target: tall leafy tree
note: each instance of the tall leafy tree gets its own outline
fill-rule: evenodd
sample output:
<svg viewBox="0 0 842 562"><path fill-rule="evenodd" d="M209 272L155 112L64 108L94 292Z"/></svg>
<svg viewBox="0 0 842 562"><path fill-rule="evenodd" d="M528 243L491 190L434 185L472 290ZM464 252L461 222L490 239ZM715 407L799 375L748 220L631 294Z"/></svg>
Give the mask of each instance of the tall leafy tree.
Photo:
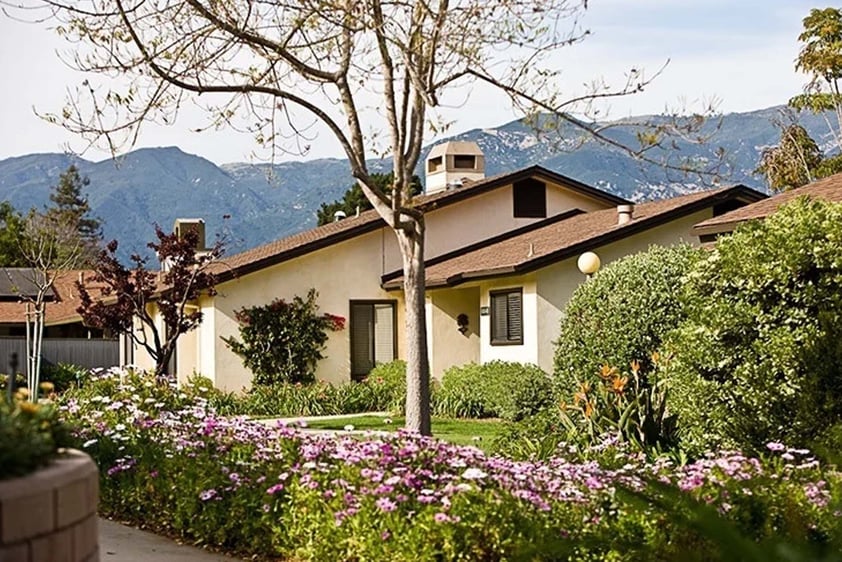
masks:
<svg viewBox="0 0 842 562"><path fill-rule="evenodd" d="M59 178L49 197L52 205L47 208L46 215L49 219L69 226L78 234L85 252L85 257L88 262L92 262L96 256L102 238L101 221L91 216L91 210L87 198L82 192L90 183L90 178L81 176L78 169L75 165L71 165Z"/></svg>
<svg viewBox="0 0 842 562"><path fill-rule="evenodd" d="M363 192L358 183L354 183L345 193L342 198L331 203L322 203L317 212L317 218L319 226L335 221L335 212L342 211L348 217L360 212L372 209L372 205ZM391 194L395 176L391 172L387 174L372 173L371 179L384 193ZM413 196L420 194L422 190L420 178L414 174L411 179L410 191Z"/></svg>
<svg viewBox="0 0 842 562"><path fill-rule="evenodd" d="M826 155L807 131L792 118L786 123L777 123L781 129L781 139L779 145L763 151L760 163L756 171L765 175L770 188L774 191L782 191L799 187L813 181L842 171L842 94L839 89L842 76L842 9L837 8L811 9L808 16L803 19L803 30L798 38L802 45L795 64L795 69L808 75L809 80L801 94L790 99L789 106L798 111L810 111L824 116L834 145L830 155Z"/></svg>
<svg viewBox="0 0 842 562"><path fill-rule="evenodd" d="M441 131L445 124L435 111L445 104L463 103L464 88L482 84L507 96L515 107L528 116L547 113L541 124L589 136L646 160L664 163L657 148L670 128L659 125L655 134L638 136L639 146L624 145L592 119L574 118L573 113L594 115L592 101L642 92L652 80L635 68L616 89L600 79L576 92L561 92L558 50L580 42L589 34L578 22L588 0L409 0L397 3L378 0L300 0L293 2L181 0L93 0L82 7L74 0L21 0L25 4L47 5L57 20L57 28L82 51L74 60L79 70L125 78L128 86L98 89L89 76L70 103L54 120L115 152L136 141L139 128L147 121L171 123L185 104L195 103L207 109L213 125L247 129L271 151L295 149L315 120L339 141L362 192L394 233L402 257L406 314L407 428L430 433L429 371L425 321L424 215L413 203L412 176L421 156L426 131ZM388 193L372 179L369 157L388 153L394 174L393 190Z"/></svg>

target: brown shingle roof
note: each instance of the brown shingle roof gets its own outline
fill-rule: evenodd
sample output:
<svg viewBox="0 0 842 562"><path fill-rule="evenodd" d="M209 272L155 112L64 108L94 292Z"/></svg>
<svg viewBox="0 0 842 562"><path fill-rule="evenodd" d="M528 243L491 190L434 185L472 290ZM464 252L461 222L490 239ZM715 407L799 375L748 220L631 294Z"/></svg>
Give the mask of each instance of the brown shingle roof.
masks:
<svg viewBox="0 0 842 562"><path fill-rule="evenodd" d="M455 252L450 255L430 260L426 269L426 282L428 287L457 285L468 280L529 272L597 247L693 213L723 201L739 197L754 201L763 195L742 185L706 191L664 200L635 205L633 221L619 226L616 208L575 215L564 220L541 223L536 228L467 252ZM398 272L384 276L384 288L397 289L402 286L402 278Z"/></svg>
<svg viewBox="0 0 842 562"><path fill-rule="evenodd" d="M833 202L842 202L842 174L836 174L802 187L781 193L730 212L704 221L694 227L693 232L698 235L732 231L739 223L754 219L764 218L775 212L778 208L800 196L805 196Z"/></svg>
<svg viewBox="0 0 842 562"><path fill-rule="evenodd" d="M80 304L79 296L74 283L81 278L85 281L86 286L93 296L99 293L100 284L93 282L96 272L88 270L69 270L58 273L53 287L54 297L45 305L46 316L45 321L46 325L53 325L79 321L81 320L80 316L76 313L76 309ZM6 301L8 302L0 302L0 324L21 324L25 322L25 316L26 306L24 302Z"/></svg>
<svg viewBox="0 0 842 562"><path fill-rule="evenodd" d="M361 214L295 234L220 260L215 269L220 282L235 276L255 271L302 255L383 227L385 223L375 211L371 210ZM414 206L426 211L454 203L526 178L536 177L564 185L584 195L615 205L629 202L621 197L605 192L539 166L534 166L514 172L502 174L469 183L462 188L415 197Z"/></svg>

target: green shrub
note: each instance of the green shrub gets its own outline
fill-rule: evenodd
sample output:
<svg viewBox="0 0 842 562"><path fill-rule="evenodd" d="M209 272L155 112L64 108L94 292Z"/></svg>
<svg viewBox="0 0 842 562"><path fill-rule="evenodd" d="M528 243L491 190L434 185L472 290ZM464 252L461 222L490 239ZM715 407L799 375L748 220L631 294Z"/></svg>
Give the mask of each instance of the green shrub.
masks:
<svg viewBox="0 0 842 562"><path fill-rule="evenodd" d="M560 335L556 343L554 375L562 392L573 392L581 382L598 382L597 376L602 365L608 365L626 369L635 359L645 373L649 371L651 354L660 349L663 336L684 318L679 300L683 276L699 258L699 250L687 245L670 247L652 246L646 251L623 258L606 266L591 279L577 288L566 307L560 325Z"/></svg>
<svg viewBox="0 0 842 562"><path fill-rule="evenodd" d="M72 441L68 429L59 421L58 410L52 403L35 403L23 400L19 392L18 397L10 404L4 397L0 399L0 479L11 478L25 475L48 463L57 456L60 448L71 446Z"/></svg>
<svg viewBox="0 0 842 562"><path fill-rule="evenodd" d="M317 362L323 358L322 352L328 337L327 332L344 329L345 318L327 314L318 314L317 293L311 288L305 300L296 295L290 303L278 298L268 305L243 308L235 313L237 320L240 324L240 340L234 337L222 338L231 350L242 358L244 365L254 373L253 384L258 385L269 385L280 382L296 383L313 381Z"/></svg>
<svg viewBox="0 0 842 562"><path fill-rule="evenodd" d="M240 413L255 416L287 417L333 415L343 413L339 410L336 388L326 382L306 383L281 383L270 385L255 385L241 398Z"/></svg>
<svg viewBox="0 0 842 562"><path fill-rule="evenodd" d="M433 411L437 416L479 418L497 417L514 421L533 414L539 411L553 400L552 383L548 375L536 366L513 362L493 361L488 363L480 364L473 363L448 369L442 376L441 386L433 394Z"/></svg>
<svg viewBox="0 0 842 562"><path fill-rule="evenodd" d="M452 367L445 371L442 377L441 384L432 397L432 406L434 415L443 417L462 418L479 418L496 417L497 412L493 410L487 400L483 366L475 363L471 363L463 366Z"/></svg>
<svg viewBox="0 0 842 562"><path fill-rule="evenodd" d="M72 385L80 385L85 381L89 374L89 370L72 364L64 363L57 363L59 364L46 366L42 369L41 380L53 383L56 392L62 392L67 389Z"/></svg>
<svg viewBox="0 0 842 562"><path fill-rule="evenodd" d="M678 414L682 445L697 453L714 446L734 446L755 451L771 440L796 445L808 445L824 428L842 422L842 227L842 205L801 199L785 206L767 219L743 225L732 235L719 240L714 250L691 270L683 298L688 318L669 338L669 348L674 355L670 369L672 392L670 407Z"/></svg>
<svg viewBox="0 0 842 562"><path fill-rule="evenodd" d="M391 362L376 365L365 379L367 383L380 387L383 394L388 399L388 403L380 409L389 411L396 414L401 414L404 412L406 399L406 363L402 360L396 360Z"/></svg>

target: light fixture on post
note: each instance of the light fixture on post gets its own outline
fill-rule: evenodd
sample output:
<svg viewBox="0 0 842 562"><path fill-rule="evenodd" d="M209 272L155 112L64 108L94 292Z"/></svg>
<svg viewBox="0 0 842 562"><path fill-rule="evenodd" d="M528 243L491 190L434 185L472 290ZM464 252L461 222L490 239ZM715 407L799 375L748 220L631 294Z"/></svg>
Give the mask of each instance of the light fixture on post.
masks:
<svg viewBox="0 0 842 562"><path fill-rule="evenodd" d="M596 253L588 251L580 255L577 262L578 269L589 279L599 270L601 263L599 256Z"/></svg>

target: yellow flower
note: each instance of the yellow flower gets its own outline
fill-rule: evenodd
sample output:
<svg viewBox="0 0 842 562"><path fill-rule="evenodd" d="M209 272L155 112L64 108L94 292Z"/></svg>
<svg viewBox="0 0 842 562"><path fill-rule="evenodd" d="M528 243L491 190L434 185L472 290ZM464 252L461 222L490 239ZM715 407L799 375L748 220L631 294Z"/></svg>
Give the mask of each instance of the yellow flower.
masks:
<svg viewBox="0 0 842 562"><path fill-rule="evenodd" d="M22 412L33 415L37 414L40 408L37 404L30 402L21 402L18 407Z"/></svg>
<svg viewBox="0 0 842 562"><path fill-rule="evenodd" d="M53 392L54 388L55 388L53 383L44 381L46 382L44 382L40 383L39 388L40 388L42 392L49 394L49 393Z"/></svg>

